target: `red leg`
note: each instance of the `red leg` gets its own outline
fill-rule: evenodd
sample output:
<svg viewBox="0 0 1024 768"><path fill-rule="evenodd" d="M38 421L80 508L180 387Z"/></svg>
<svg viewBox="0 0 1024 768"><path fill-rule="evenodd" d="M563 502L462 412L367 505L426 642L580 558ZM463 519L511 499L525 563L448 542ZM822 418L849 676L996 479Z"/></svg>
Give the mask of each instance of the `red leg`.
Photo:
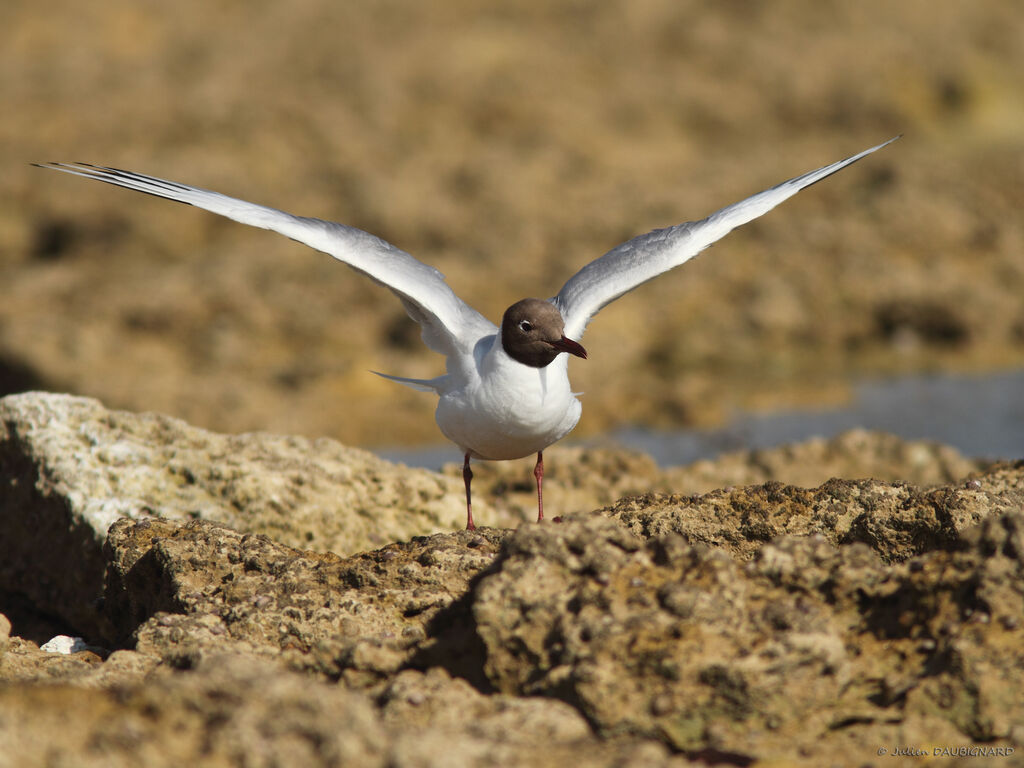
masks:
<svg viewBox="0 0 1024 768"><path fill-rule="evenodd" d="M470 468L470 455L468 451L464 457L463 477L465 485L467 509L467 521L466 530L475 530L476 528L473 520L471 504L471 498L470 487L473 474Z"/></svg>
<svg viewBox="0 0 1024 768"><path fill-rule="evenodd" d="M540 450L537 455L537 460L534 471L537 487L538 509L538 522L543 521L543 507L542 484L544 471L543 464L543 454Z"/></svg>

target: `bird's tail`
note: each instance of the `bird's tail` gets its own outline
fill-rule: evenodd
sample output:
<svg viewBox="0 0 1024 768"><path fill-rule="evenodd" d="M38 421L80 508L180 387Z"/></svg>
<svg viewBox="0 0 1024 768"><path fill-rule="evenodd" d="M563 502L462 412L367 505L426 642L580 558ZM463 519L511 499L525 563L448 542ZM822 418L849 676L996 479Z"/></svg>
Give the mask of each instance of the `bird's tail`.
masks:
<svg viewBox="0 0 1024 768"><path fill-rule="evenodd" d="M374 374L410 387L420 391L439 393L441 388L442 383L446 376L442 376L432 379L419 379L396 376L374 371L370 371Z"/></svg>

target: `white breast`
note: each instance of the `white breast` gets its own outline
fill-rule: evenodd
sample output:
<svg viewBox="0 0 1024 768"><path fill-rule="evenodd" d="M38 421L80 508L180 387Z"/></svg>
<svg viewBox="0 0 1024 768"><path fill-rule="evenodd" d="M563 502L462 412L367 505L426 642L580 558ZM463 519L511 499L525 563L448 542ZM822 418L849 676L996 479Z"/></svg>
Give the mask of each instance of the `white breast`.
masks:
<svg viewBox="0 0 1024 768"><path fill-rule="evenodd" d="M567 372L568 355L560 355L546 368L533 368L514 361L501 349L500 338L496 337L491 347L468 373L451 382L452 386L441 392L435 418L443 433L463 450L480 459L497 460L521 458L540 451L563 437L573 429L580 418L581 404L571 391Z"/></svg>

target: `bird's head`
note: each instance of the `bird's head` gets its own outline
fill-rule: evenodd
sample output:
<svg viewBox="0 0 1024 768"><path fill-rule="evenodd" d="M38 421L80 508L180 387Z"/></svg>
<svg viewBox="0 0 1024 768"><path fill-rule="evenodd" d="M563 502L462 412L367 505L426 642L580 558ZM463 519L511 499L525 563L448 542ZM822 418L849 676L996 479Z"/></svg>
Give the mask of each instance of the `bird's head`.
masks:
<svg viewBox="0 0 1024 768"><path fill-rule="evenodd" d="M587 353L581 344L564 336L564 321L558 309L550 302L534 298L528 298L517 302L509 307L504 314L501 327L501 339L503 348L510 357L525 365L538 368L547 367L560 353L565 352L586 359Z"/></svg>

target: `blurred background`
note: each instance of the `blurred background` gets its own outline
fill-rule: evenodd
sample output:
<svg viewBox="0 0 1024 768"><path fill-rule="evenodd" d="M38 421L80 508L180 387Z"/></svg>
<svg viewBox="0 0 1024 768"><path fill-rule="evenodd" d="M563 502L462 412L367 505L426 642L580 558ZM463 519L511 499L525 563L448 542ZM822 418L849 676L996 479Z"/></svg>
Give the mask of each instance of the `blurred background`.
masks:
<svg viewBox="0 0 1024 768"><path fill-rule="evenodd" d="M1024 367L1024 20L1017 3L988 0L966 3L796 0L778 3L637 0L596 4L565 0L484 4L462 0L431 3L228 0L107 0L103 3L5 1L0 36L0 394L38 387L100 397L109 407L162 411L219 431L263 430L329 437L369 448L441 442L432 417L435 399L372 376L369 370L426 378L444 371L392 295L325 256L283 238L168 202L33 168L32 161L84 161L136 170L371 231L440 269L458 294L495 322L509 303L525 296L551 297L576 269L632 235L700 217L759 190L902 133L905 138L743 228L687 265L607 307L587 330L588 360L570 364L574 388L586 393L579 436L632 427L663 430L720 425L736 413L841 406L859 383L912 374L987 374Z"/></svg>

